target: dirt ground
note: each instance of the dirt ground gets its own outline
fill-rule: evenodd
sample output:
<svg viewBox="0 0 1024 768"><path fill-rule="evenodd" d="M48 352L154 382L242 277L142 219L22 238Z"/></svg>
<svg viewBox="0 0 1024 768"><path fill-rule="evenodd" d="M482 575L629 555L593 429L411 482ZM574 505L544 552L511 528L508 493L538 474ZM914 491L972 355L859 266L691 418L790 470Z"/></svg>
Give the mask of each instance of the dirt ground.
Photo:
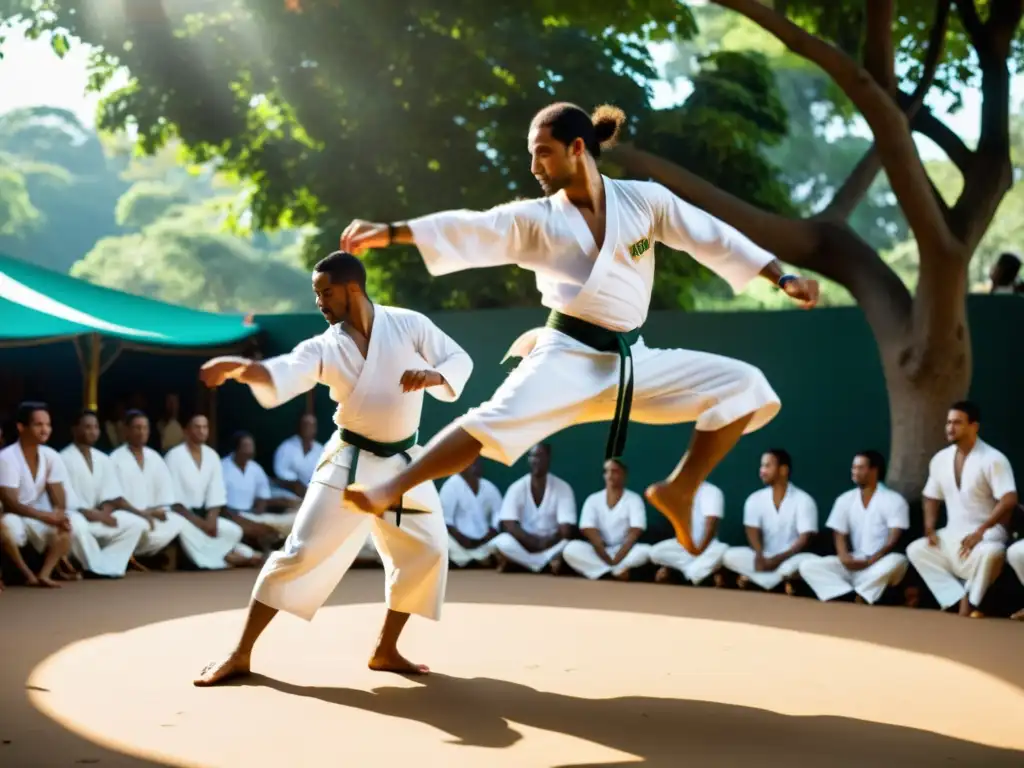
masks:
<svg viewBox="0 0 1024 768"><path fill-rule="evenodd" d="M809 599L672 585L628 584L478 571L452 573L445 615L440 623L411 620L403 648L412 659L430 664L435 673L419 680L371 672L364 666L381 618L382 573L376 569L351 572L313 623L283 617L272 625L253 658L256 675L243 684L214 689L192 688L191 676L230 646L255 572L134 574L121 581L85 581L54 591L8 588L0 597L0 766L15 768L74 766L422 766L512 768L579 766L788 766L799 764L829 766L1024 766L1024 625L1001 620L968 620L931 611L821 603Z"/></svg>

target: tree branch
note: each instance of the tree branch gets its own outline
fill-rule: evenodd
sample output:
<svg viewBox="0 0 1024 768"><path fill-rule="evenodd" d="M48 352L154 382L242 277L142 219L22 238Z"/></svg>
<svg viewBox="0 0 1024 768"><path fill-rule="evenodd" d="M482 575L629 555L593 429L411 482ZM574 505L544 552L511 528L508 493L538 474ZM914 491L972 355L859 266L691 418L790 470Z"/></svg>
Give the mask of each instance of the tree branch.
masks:
<svg viewBox="0 0 1024 768"><path fill-rule="evenodd" d="M965 144L961 138L927 108L920 108L911 121L911 130L927 137L940 147L954 165L965 175L970 167L974 157L973 153Z"/></svg>
<svg viewBox="0 0 1024 768"><path fill-rule="evenodd" d="M984 26L979 16L973 0L956 0L956 5L958 16L973 46L980 55L986 44L986 36Z"/></svg>
<svg viewBox="0 0 1024 768"><path fill-rule="evenodd" d="M928 45L920 79L911 95L898 91L897 101L910 120L913 129L914 120L920 112L926 95L933 84L938 65L941 60L948 23L951 0L941 0L937 4L935 17L929 35ZM821 220L847 220L872 185L882 165L876 144L872 144L843 184L837 191L827 207L815 218ZM949 209L939 196L944 217ZM947 129L948 135L956 142L960 142L957 136ZM932 122L942 128L946 127L931 115ZM871 17L867 35L871 36ZM887 23L891 24L891 9ZM868 9L876 7L872 2ZM887 40L892 38L887 32ZM867 45L872 46L869 38Z"/></svg>
<svg viewBox="0 0 1024 768"><path fill-rule="evenodd" d="M954 251L955 242L946 224L943 212L932 194L927 174L914 144L908 120L893 98L859 65L839 50L784 18L757 0L714 0L717 4L734 10L757 24L785 44L790 51L820 66L857 106L872 130L883 167L888 171L890 182L910 227L919 243L930 252L947 253Z"/></svg>
<svg viewBox="0 0 1024 768"><path fill-rule="evenodd" d="M896 82L894 70L894 49L892 37L893 10L893 0L873 0L866 4L866 21L864 51L864 66L880 87L892 95L896 94Z"/></svg>

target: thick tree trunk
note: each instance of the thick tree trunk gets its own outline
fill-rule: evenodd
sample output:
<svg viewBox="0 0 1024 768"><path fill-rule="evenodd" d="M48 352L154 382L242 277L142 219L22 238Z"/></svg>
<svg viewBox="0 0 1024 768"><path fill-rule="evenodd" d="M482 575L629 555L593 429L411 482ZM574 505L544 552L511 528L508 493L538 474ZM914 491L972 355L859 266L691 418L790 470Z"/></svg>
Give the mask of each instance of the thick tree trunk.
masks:
<svg viewBox="0 0 1024 768"><path fill-rule="evenodd" d="M967 396L971 381L971 343L966 317L966 299L961 297L949 310L949 325L942 328L916 328L907 336L883 323L871 322L880 351L887 388L890 417L890 433L888 485L902 494L916 509L927 477L930 458L945 445L944 427L949 405Z"/></svg>

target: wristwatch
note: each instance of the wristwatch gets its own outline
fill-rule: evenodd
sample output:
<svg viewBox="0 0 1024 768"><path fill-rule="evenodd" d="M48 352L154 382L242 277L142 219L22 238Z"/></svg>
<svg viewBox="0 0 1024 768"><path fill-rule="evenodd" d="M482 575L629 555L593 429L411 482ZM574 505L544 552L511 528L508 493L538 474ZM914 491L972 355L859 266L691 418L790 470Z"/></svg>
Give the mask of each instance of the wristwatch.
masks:
<svg viewBox="0 0 1024 768"><path fill-rule="evenodd" d="M783 288L789 282L800 279L797 275L791 274L783 274L779 279L777 283L779 288Z"/></svg>

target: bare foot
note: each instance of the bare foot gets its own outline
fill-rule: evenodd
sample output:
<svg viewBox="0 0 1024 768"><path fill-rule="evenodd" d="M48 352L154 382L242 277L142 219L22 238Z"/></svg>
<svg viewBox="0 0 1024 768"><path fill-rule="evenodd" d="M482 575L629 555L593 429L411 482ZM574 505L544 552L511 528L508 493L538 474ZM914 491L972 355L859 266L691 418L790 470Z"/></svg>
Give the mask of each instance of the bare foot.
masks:
<svg viewBox="0 0 1024 768"><path fill-rule="evenodd" d="M787 596L796 596L796 590L794 585L792 582L786 581L784 584L784 591Z"/></svg>
<svg viewBox="0 0 1024 768"><path fill-rule="evenodd" d="M716 572L713 576L713 582L715 587L720 588L724 588L726 585L726 577L724 573L720 572Z"/></svg>
<svg viewBox="0 0 1024 768"><path fill-rule="evenodd" d="M692 538L691 522L693 495L684 493L675 489L667 482L659 482L649 486L645 492L645 496L649 503L665 516L672 523L678 542L689 552L695 555L699 554Z"/></svg>
<svg viewBox="0 0 1024 768"><path fill-rule="evenodd" d="M960 600L958 612L960 616L965 617L969 617L971 614L971 606L967 597L965 596Z"/></svg>
<svg viewBox="0 0 1024 768"><path fill-rule="evenodd" d="M549 564L551 574L556 576L561 574L564 568L564 561L560 556L556 556Z"/></svg>
<svg viewBox="0 0 1024 768"><path fill-rule="evenodd" d="M35 583L29 585L49 588L61 588L62 585L56 581L48 577L38 576L36 579Z"/></svg>
<svg viewBox="0 0 1024 768"><path fill-rule="evenodd" d="M914 608L918 608L920 601L920 592L917 587L909 586L904 591L904 603L905 607Z"/></svg>
<svg viewBox="0 0 1024 768"><path fill-rule="evenodd" d="M657 570L655 577L655 583L667 583L670 581L671 577L670 569L666 566L662 566Z"/></svg>
<svg viewBox="0 0 1024 768"><path fill-rule="evenodd" d="M235 655L231 655L225 660L208 664L202 671L199 677L192 681L195 687L209 687L238 678L250 675L250 659Z"/></svg>
<svg viewBox="0 0 1024 768"><path fill-rule="evenodd" d="M746 589L749 585L750 581L748 577L744 576L739 576L736 581L736 587L739 589Z"/></svg>
<svg viewBox="0 0 1024 768"><path fill-rule="evenodd" d="M858 595L857 595L854 600L855 604L860 605L865 605L866 601L862 596Z"/></svg>
<svg viewBox="0 0 1024 768"><path fill-rule="evenodd" d="M377 650L369 661L367 666L374 671L392 672L400 674L421 675L428 674L430 670L426 665L416 664L406 659L396 651L385 652Z"/></svg>
<svg viewBox="0 0 1024 768"><path fill-rule="evenodd" d="M1024 621L1024 609L1022 609L1017 611L1010 616L1010 620L1019 621Z"/></svg>
<svg viewBox="0 0 1024 768"><path fill-rule="evenodd" d="M136 557L131 557L128 564L130 570L141 572L148 572L148 568L140 564L135 558Z"/></svg>
<svg viewBox="0 0 1024 768"><path fill-rule="evenodd" d="M351 505L361 512L381 517L397 500L386 491L383 486L368 488L361 484L351 484L344 490L343 497L345 502Z"/></svg>
<svg viewBox="0 0 1024 768"><path fill-rule="evenodd" d="M619 581L626 582L630 581L630 572L631 571L627 570L620 573L613 573L611 574L614 579Z"/></svg>
<svg viewBox="0 0 1024 768"><path fill-rule="evenodd" d="M495 557L496 557L495 571L498 573L504 573L507 569L509 564L507 558L502 554L498 553Z"/></svg>

